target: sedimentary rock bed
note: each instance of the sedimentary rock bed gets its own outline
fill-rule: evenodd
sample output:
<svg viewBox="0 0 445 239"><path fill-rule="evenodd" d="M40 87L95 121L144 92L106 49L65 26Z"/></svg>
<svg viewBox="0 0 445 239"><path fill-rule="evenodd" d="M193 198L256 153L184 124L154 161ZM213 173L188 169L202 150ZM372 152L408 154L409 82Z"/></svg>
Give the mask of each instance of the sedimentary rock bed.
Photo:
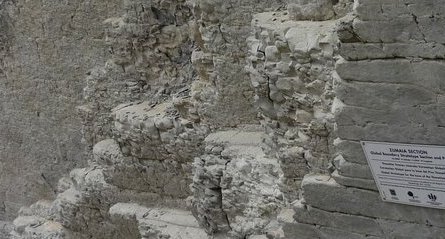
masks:
<svg viewBox="0 0 445 239"><path fill-rule="evenodd" d="M444 7L440 0L316 0L175 0L49 1L0 0L0 164L0 238L25 239L120 239L124 238L165 239L243 238L252 239L313 239L442 238L445 232L443 210L383 202L359 141L365 140L401 143L442 145L444 141L444 98L445 56L443 23Z"/></svg>

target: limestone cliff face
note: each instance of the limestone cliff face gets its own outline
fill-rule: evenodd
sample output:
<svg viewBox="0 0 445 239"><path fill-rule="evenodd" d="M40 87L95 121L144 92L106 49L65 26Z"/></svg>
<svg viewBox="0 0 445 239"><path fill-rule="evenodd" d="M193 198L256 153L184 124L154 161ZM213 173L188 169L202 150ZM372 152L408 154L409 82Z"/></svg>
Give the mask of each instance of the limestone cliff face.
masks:
<svg viewBox="0 0 445 239"><path fill-rule="evenodd" d="M441 22L444 9L433 5L437 1L305 0L175 0L49 1L0 0L0 91L2 115L0 121L0 237L17 239L158 238L240 238L257 239L324 238L442 238L444 217L441 211L382 202L359 143L360 139L429 144L441 144L444 136L442 123L443 31L437 24Z"/></svg>
<svg viewBox="0 0 445 239"><path fill-rule="evenodd" d="M82 91L85 85L83 79L92 66L103 63L108 53L104 41L103 21L121 11L120 1L71 1L67 2L45 1L22 1L9 0L0 2L1 21L0 36L0 96L2 116L0 120L0 210L0 220L10 220L15 217L19 208L40 198L52 199L55 195L58 179L75 167L86 165L84 156L85 148L81 141L82 135L80 130L82 125L74 109L82 103Z"/></svg>

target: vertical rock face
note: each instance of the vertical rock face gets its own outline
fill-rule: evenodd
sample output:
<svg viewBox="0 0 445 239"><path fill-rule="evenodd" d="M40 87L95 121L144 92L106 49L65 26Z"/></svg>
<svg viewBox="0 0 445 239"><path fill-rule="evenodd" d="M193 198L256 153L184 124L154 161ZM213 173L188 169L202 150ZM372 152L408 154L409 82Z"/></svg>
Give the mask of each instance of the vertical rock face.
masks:
<svg viewBox="0 0 445 239"><path fill-rule="evenodd" d="M354 17L339 24L338 35L340 40L339 53L341 57L337 62L334 89L335 98L332 108L335 118L335 137L333 151L335 170L331 175L307 175L302 182L303 199L295 203L293 220L289 220L284 228L286 238L303 233L310 238L443 238L442 215L441 210L386 203L381 201L370 171L363 154L359 141L366 140L423 144L443 144L442 119L442 84L439 78L443 78L442 49L441 31L434 27L444 13L443 9L433 7L432 2L396 1L379 2L365 1L355 1ZM388 225L395 226L391 230Z"/></svg>
<svg viewBox="0 0 445 239"><path fill-rule="evenodd" d="M206 147L203 155L195 159L194 166L192 190L193 192L192 211L200 224L211 235L234 238L242 238L257 233L261 233L270 221L284 204L284 199L279 187L279 181L282 171L277 159L267 157L259 146L265 136L262 132L237 129L239 130L222 131L211 134L205 139Z"/></svg>
<svg viewBox="0 0 445 239"><path fill-rule="evenodd" d="M12 219L22 205L29 204L39 198L50 198L54 197L58 179L74 167L84 165L85 161L82 157L84 153L84 146L81 142L82 135L80 130L81 124L74 110L82 101L83 78L92 65L102 64L107 51L104 42L102 21L120 11L120 1L37 1L6 0L0 2L0 98L1 104L0 133L0 220Z"/></svg>
<svg viewBox="0 0 445 239"><path fill-rule="evenodd" d="M155 0L73 1L69 2L0 0L0 91L2 115L0 121L0 237L16 239L127 239L241 238L245 239L336 238L443 238L445 217L440 210L385 203L381 201L359 142L369 140L441 145L444 139L443 122L444 33L440 26L445 9L436 1L394 0L390 1L348 0L273 0Z"/></svg>
<svg viewBox="0 0 445 239"><path fill-rule="evenodd" d="M190 59L193 48L193 43L190 36L190 27L193 17L190 7L184 0L178 1L140 1L124 0L122 4L123 15L115 15L105 20L105 40L110 57L105 63L94 67L86 78L86 86L84 90L85 103L79 108L83 121L83 129L85 141L91 146L112 135L112 120L110 116L110 111L119 104L137 101L148 101L153 104L160 103L172 97L182 98L188 96L191 82L194 77L194 71L191 66Z"/></svg>
<svg viewBox="0 0 445 239"><path fill-rule="evenodd" d="M220 127L234 127L241 124L248 124L257 123L256 113L252 105L253 93L248 76L244 70L247 50L246 38L250 33L250 25L253 14L265 11L269 11L285 7L284 0L269 1L247 0L231 0L227 1L215 0L194 0L194 13L196 21L196 50L193 59L199 69L199 80L193 84L197 110L206 120L210 124ZM230 117L233 113L237 117Z"/></svg>
<svg viewBox="0 0 445 239"><path fill-rule="evenodd" d="M336 21L311 22L290 20L288 12L269 12L255 15L253 22L254 30L254 35L248 38L251 54L249 68L252 84L255 90L255 103L263 117L262 122L269 136L266 141L268 154L279 159L284 173L282 180L282 190L286 192L288 201L294 201L298 196L299 184L304 175L310 172L327 172L329 167L329 146L332 140L331 133L333 126L333 117L330 112L333 98L332 87L332 75L334 63L334 53L336 37L333 31Z"/></svg>

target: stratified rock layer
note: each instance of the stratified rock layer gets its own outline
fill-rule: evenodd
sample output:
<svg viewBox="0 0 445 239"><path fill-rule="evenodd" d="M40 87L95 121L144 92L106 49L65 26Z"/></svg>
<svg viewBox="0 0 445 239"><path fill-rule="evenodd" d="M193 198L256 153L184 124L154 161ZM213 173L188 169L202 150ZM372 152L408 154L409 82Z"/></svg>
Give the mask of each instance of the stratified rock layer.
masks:
<svg viewBox="0 0 445 239"><path fill-rule="evenodd" d="M440 27L445 9L434 0L356 0L351 14L353 1L307 0L270 1L208 0L126 0L110 2L108 8L97 2L79 2L73 11L71 3L51 3L38 4L17 0L0 3L0 73L0 95L4 100L5 117L0 119L7 142L2 144L0 167L0 236L15 239L137 239L233 238L262 239L320 238L324 239L443 238L445 218L441 210L382 202L359 141L366 140L426 144L440 144L444 141L443 122L444 31ZM81 157L80 140L67 146L66 139L79 139L79 132L66 133L80 128L74 112L75 105L82 120L82 134L88 149L85 162L74 161ZM19 206L41 196L42 200L20 209L15 220L10 222ZM18 175L24 175L16 191L10 189ZM71 173L55 182L68 168ZM24 168L16 166L27 161L32 162ZM63 127L71 130L55 136ZM13 151L24 146L30 146L29 150ZM84 86L83 100L77 97ZM68 159L66 165L59 162L63 157ZM57 112L66 109L69 115ZM27 160L35 155L36 161ZM56 102L54 95L62 99Z"/></svg>

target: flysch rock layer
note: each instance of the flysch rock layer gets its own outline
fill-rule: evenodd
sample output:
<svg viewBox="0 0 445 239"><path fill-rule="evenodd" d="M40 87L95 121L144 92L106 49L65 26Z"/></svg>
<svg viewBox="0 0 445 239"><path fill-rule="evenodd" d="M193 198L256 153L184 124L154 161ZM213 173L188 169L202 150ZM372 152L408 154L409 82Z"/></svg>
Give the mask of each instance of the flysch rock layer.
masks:
<svg viewBox="0 0 445 239"><path fill-rule="evenodd" d="M110 213L112 220L117 225L119 225L121 233L125 233L123 238L140 238L144 239L157 238L183 239L187 238L200 239L207 239L209 238L203 229L199 227L199 225L196 220L190 212L186 211L163 208L148 208L140 206L136 204L119 203L114 205L110 209Z"/></svg>
<svg viewBox="0 0 445 239"><path fill-rule="evenodd" d="M333 129L333 116L330 109L333 101L332 82L333 84L334 57L337 39L334 30L337 20L315 21L293 21L292 12L288 12L266 12L255 15L252 23L254 32L248 39L249 50L250 54L247 69L250 74L252 84L255 90L255 105L260 113L262 118L261 122L267 134L266 143L266 152L269 156L278 158L284 174L281 183L281 188L285 194L286 200L290 202L298 198L298 189L304 175L310 172L327 172L330 167L330 151L329 146L333 138L330 133ZM333 12L332 5L329 11Z"/></svg>
<svg viewBox="0 0 445 239"><path fill-rule="evenodd" d="M365 140L427 144L443 144L444 55L442 22L445 9L438 0L355 0L287 0L262 1L184 0L126 0L111 2L106 7L99 2L47 3L40 5L26 1L0 1L0 63L1 95L4 99L5 118L5 143L0 155L0 227L0 237L16 239L137 239L239 238L256 239L340 239L445 238L444 216L441 210L388 203L381 200L359 142ZM71 117L59 114L64 123L48 131L56 103L59 109L67 109ZM83 158L79 132L54 135L59 128L82 129L82 136L87 149ZM10 157L28 162L31 154L37 156L28 169L19 168ZM10 189L21 170L28 172L15 190ZM48 165L44 155L51 159L67 158L69 163L63 164L56 160ZM29 90L31 82L38 82L39 96ZM26 154L15 154L22 145L31 145ZM32 125L18 137L19 126ZM79 139L68 147L64 139ZM48 88L46 83L64 78ZM63 95L63 101L56 101L54 95ZM64 85L62 92L55 90L60 83ZM72 59L73 51L83 56ZM39 151L52 142L47 152ZM76 105L80 119L74 119ZM83 100L78 96L83 86ZM32 143L39 138L43 145ZM36 169L39 162L46 167ZM50 100L41 99L45 94ZM38 119L27 116L36 114Z"/></svg>
<svg viewBox="0 0 445 239"><path fill-rule="evenodd" d="M332 158L335 171L329 175L306 175L302 182L302 198L294 204L293 219L284 220L289 224L283 227L286 238L299 238L298 233L304 234L300 238L443 238L443 225L442 210L410 206L383 202L380 198L359 142L361 140L423 144L443 144L441 121L442 94L441 77L443 68L442 63L440 32L434 25L442 20L443 8L434 7L433 1L355 1L353 16L341 20L337 28L340 58L336 62L336 70L333 89L335 97L331 110L335 117L334 136Z"/></svg>
<svg viewBox="0 0 445 239"><path fill-rule="evenodd" d="M270 220L277 214L278 210L284 203L283 196L279 188L279 180L283 173L276 159L267 157L259 146L265 137L264 133L256 131L249 131L232 130L217 132L209 135L206 139L206 150L205 154L195 159L194 166L194 175L192 187L193 194L192 211L199 222L209 234L238 238L242 238L255 233L261 233Z"/></svg>

